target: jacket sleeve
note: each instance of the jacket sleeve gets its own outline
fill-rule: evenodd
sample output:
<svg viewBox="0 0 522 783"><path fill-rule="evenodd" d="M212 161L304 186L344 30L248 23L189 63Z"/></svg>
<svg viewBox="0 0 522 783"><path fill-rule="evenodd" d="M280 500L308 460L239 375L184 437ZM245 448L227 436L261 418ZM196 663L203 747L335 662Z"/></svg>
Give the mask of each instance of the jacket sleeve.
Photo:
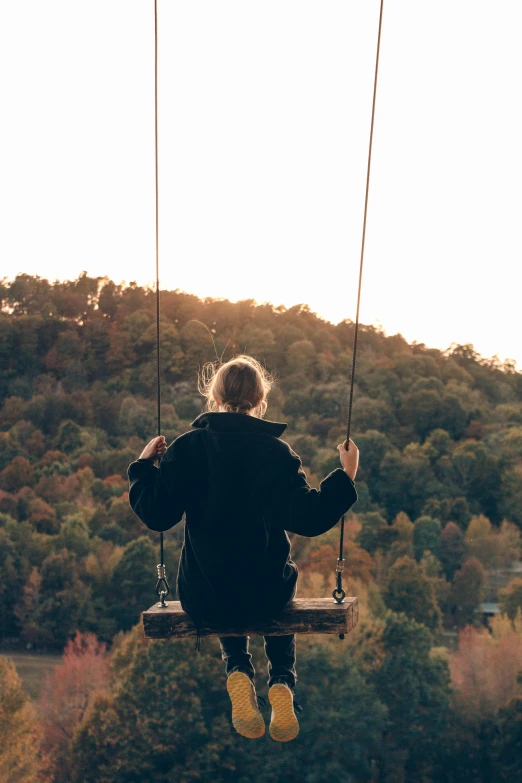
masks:
<svg viewBox="0 0 522 783"><path fill-rule="evenodd" d="M182 471L182 464L176 452L175 441L167 450L157 468L150 459L139 459L130 464L127 471L129 480L129 502L133 510L141 520L149 529L157 531L164 531L173 527L181 520L185 510L184 488L185 484Z"/></svg>
<svg viewBox="0 0 522 783"><path fill-rule="evenodd" d="M357 494L354 483L342 468L335 469L321 481L319 490L310 487L298 456L294 454L294 462L277 483L276 490L276 515L280 518L285 530L304 536L311 537L319 536L334 527L342 516L357 502Z"/></svg>

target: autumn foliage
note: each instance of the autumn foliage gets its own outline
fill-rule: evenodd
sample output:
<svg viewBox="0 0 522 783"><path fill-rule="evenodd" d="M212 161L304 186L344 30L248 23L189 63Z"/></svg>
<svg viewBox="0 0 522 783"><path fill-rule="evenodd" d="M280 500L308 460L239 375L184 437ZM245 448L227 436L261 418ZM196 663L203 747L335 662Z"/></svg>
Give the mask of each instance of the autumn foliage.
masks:
<svg viewBox="0 0 522 783"><path fill-rule="evenodd" d="M492 714L507 703L518 691L517 678L522 669L522 611L520 611L515 626L501 618L493 622L493 635L485 629L476 629L468 625L459 632L459 650L450 657L450 667L452 682L457 691L459 704L470 718Z"/></svg>
<svg viewBox="0 0 522 783"><path fill-rule="evenodd" d="M58 780L66 780L70 770L70 744L76 728L83 720L93 694L101 694L108 685L109 670L105 644L99 642L93 634L82 634L77 632L74 638L68 641L63 653L62 663L45 677L38 704L43 730L42 749L51 760L53 777Z"/></svg>

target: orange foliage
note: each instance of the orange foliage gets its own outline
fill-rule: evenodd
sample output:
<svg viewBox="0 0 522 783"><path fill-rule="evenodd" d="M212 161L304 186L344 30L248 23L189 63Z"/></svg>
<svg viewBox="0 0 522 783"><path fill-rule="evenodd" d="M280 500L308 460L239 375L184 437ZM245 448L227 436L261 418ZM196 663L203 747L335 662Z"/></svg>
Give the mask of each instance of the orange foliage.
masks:
<svg viewBox="0 0 522 783"><path fill-rule="evenodd" d="M42 783L39 750L40 733L34 710L22 687L22 683L14 665L10 659L0 656L0 783Z"/></svg>
<svg viewBox="0 0 522 783"><path fill-rule="evenodd" d="M38 532L50 534L57 533L60 525L57 520L55 509L39 497L34 497L34 499L30 502L28 520L30 523Z"/></svg>
<svg viewBox="0 0 522 783"><path fill-rule="evenodd" d="M16 456L11 462L0 474L0 483L3 489L9 492L15 492L25 486L31 486L35 480L32 467L28 459L22 456Z"/></svg>
<svg viewBox="0 0 522 783"><path fill-rule="evenodd" d="M49 475L42 475L34 488L37 495L39 496L49 503L54 504L59 503L65 500L66 494L64 488L64 477L59 475L56 472Z"/></svg>
<svg viewBox="0 0 522 783"><path fill-rule="evenodd" d="M103 481L104 484L110 486L117 486L126 487L128 486L127 482L119 475L115 474L106 477Z"/></svg>
<svg viewBox="0 0 522 783"><path fill-rule="evenodd" d="M337 554L334 551L333 547L329 545L322 545L310 553L309 561L302 569L306 571L312 571L321 574L326 580L335 570Z"/></svg>
<svg viewBox="0 0 522 783"><path fill-rule="evenodd" d="M459 650L450 656L450 667L452 683L456 690L458 703L470 717L479 717L496 712L501 707L517 692L517 675L522 669L522 635L514 630L507 632L499 638L492 637L486 629L479 630L468 625L459 632Z"/></svg>
<svg viewBox="0 0 522 783"><path fill-rule="evenodd" d="M343 552L345 560L345 568L343 574L346 578L357 579L366 584L372 580L372 572L375 566L374 562L370 554L352 541L345 539ZM311 551L308 562L301 569L305 571L310 571L321 574L326 579L334 580L338 554L338 550L329 545L323 545Z"/></svg>
<svg viewBox="0 0 522 783"><path fill-rule="evenodd" d="M0 490L0 513L8 514L14 518L16 518L17 510L17 504L15 496L13 494Z"/></svg>
<svg viewBox="0 0 522 783"><path fill-rule="evenodd" d="M94 460L93 455L89 453L85 453L80 455L77 461L77 469L79 470L85 467L92 467Z"/></svg>
<svg viewBox="0 0 522 783"><path fill-rule="evenodd" d="M82 634L78 631L73 640L69 640L64 650L62 662L45 679L39 699L39 708L43 729L43 748L53 760L54 767L52 771L55 779L62 780L69 779L69 744L75 729L84 716L93 694L104 690L108 684L109 667L105 644L99 642L94 634Z"/></svg>
<svg viewBox="0 0 522 783"><path fill-rule="evenodd" d="M37 463L37 467L52 466L56 462L62 463L64 464L68 462L68 458L66 454L59 450L48 450L43 456Z"/></svg>

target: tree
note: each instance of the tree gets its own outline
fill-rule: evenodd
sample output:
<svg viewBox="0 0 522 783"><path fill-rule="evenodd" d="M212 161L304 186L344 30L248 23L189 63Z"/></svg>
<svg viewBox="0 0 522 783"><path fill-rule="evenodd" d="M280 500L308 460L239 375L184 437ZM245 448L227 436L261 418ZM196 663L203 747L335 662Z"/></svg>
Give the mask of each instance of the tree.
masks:
<svg viewBox="0 0 522 783"><path fill-rule="evenodd" d="M442 530L440 540L440 560L443 566L445 574L448 580L452 580L456 571L460 568L464 557L465 546L464 535L458 526L452 522L448 522Z"/></svg>
<svg viewBox="0 0 522 783"><path fill-rule="evenodd" d="M436 391L425 389L420 390L404 395L401 407L399 410L399 417L402 423L412 426L417 434L423 439L429 434L431 430L441 427L442 423L441 416L441 401L440 396Z"/></svg>
<svg viewBox="0 0 522 783"><path fill-rule="evenodd" d="M413 535L413 543L416 561L420 561L425 551L428 550L438 557L440 552L440 541L441 529L440 522L436 519L426 516L422 516L415 521Z"/></svg>
<svg viewBox="0 0 522 783"><path fill-rule="evenodd" d="M469 508L468 502L465 497L447 498L442 498L430 497L427 501L422 511L423 515L431 516L438 519L443 523L451 521L455 523L464 531L472 517ZM444 479L450 471L450 462L448 457L444 456L437 465L436 471Z"/></svg>
<svg viewBox="0 0 522 783"><path fill-rule="evenodd" d="M81 430L76 422L69 420L64 420L60 425L54 443L54 447L67 454L69 454L77 449L82 445Z"/></svg>
<svg viewBox="0 0 522 783"><path fill-rule="evenodd" d="M314 345L310 340L304 339L295 342L290 345L287 351L287 361L288 369L291 374L296 374L307 378L312 379L316 360L316 350Z"/></svg>
<svg viewBox="0 0 522 783"><path fill-rule="evenodd" d="M498 536L494 531L489 519L483 515L479 515L472 518L467 528L465 538L467 555L477 558L485 568L497 568L500 563L500 553L499 548L500 540Z"/></svg>
<svg viewBox="0 0 522 783"><path fill-rule="evenodd" d="M57 548L69 551L80 558L85 557L91 550L93 544L89 536L89 529L81 514L76 514L66 519L62 525L58 534L55 539Z"/></svg>
<svg viewBox="0 0 522 783"><path fill-rule="evenodd" d="M154 599L154 578L157 555L156 549L148 537L142 536L129 543L125 548L122 556L115 568L112 576L113 596L112 613L120 629L128 630L138 622L142 611L150 606Z"/></svg>
<svg viewBox="0 0 522 783"><path fill-rule="evenodd" d="M522 578L517 577L511 580L507 586L499 591L498 600L499 605L502 612L508 615L508 617L514 622L518 609L522 610Z"/></svg>
<svg viewBox="0 0 522 783"><path fill-rule="evenodd" d="M11 521L6 528L0 527L0 638L16 637L20 629L15 612L27 573L27 561L23 561L17 542L10 533L12 528L16 529L15 524Z"/></svg>
<svg viewBox="0 0 522 783"><path fill-rule="evenodd" d="M490 519L497 522L499 517L498 501L500 494L500 472L499 459L488 451L483 443L469 441L457 445L452 455L452 461L455 485L464 488L466 495L473 507L477 507Z"/></svg>
<svg viewBox="0 0 522 783"><path fill-rule="evenodd" d="M86 717L75 734L72 745L72 780L76 783L123 783L130 781L165 783L175 780L232 783L272 783L276 781L299 783L306 768L307 780L316 783L342 774L347 781L368 780L370 775L370 760L379 753L379 744L385 721L385 712L372 686L366 683L346 656L329 645L302 645L299 670L306 687L300 700L310 720L301 720L301 734L292 746L292 765L278 743L246 742L230 726L230 703L226 692L224 668L215 643L203 641L201 656L193 654L193 640L147 641L138 625L119 644L111 661L112 679L109 693L95 697ZM262 639L255 638L251 646L256 672L265 671ZM345 720L352 727L340 743L335 727Z"/></svg>
<svg viewBox="0 0 522 783"><path fill-rule="evenodd" d="M423 447L416 443L408 443L402 454L395 452L388 452L381 462L379 478L375 487L375 494L380 503L385 504L389 514L394 517L403 510L412 518L418 517L423 509L428 498L434 496L440 496L442 489L442 485L436 477L427 452Z"/></svg>
<svg viewBox="0 0 522 783"><path fill-rule="evenodd" d="M507 705L499 711L496 735L493 748L498 770L498 780L509 782L522 779L522 696L520 692L511 698ZM518 680L519 686L522 686L522 672Z"/></svg>
<svg viewBox="0 0 522 783"><path fill-rule="evenodd" d="M391 564L400 557L407 556L413 558L414 556L413 542L414 526L407 514L401 512L396 517L393 523L393 527L397 532L397 536L390 549L389 556Z"/></svg>
<svg viewBox="0 0 522 783"><path fill-rule="evenodd" d="M374 566L374 562L368 552L363 549L354 542L349 540L344 542L344 556L346 561L345 574L345 578L357 579L364 583L368 583L371 579L371 573ZM337 554L331 545L326 544L314 549L310 552L309 561L302 570L306 571L309 570L321 574L327 583L334 580L335 574L334 570L337 556Z"/></svg>
<svg viewBox="0 0 522 783"><path fill-rule="evenodd" d="M419 623L402 613L387 612L383 637L385 655L382 665L371 679L376 685L378 696L388 709L388 724L379 753L379 780L410 783L432 780L432 771L437 759L437 750L444 736L449 717L450 681L447 661L440 657L430 655L431 636L424 624ZM414 567L418 567L415 561L410 561Z"/></svg>
<svg viewBox="0 0 522 783"><path fill-rule="evenodd" d="M465 561L461 569L455 573L453 584L448 599L448 607L451 617L458 627L462 627L474 621L476 611L482 600L482 595L485 576L485 570L477 558L472 557Z"/></svg>
<svg viewBox="0 0 522 783"><path fill-rule="evenodd" d="M47 633L40 627L38 619L38 607L40 599L41 583L41 577L37 568L33 567L24 584L23 585L22 594L14 604L13 608L13 612L19 623L21 630L21 636L23 640L31 646L35 645L44 644L48 639Z"/></svg>
<svg viewBox="0 0 522 783"><path fill-rule="evenodd" d="M499 538L498 549L499 558L501 566L509 568L522 557L522 535L520 530L516 525L504 520L501 525L500 529L498 533Z"/></svg>
<svg viewBox="0 0 522 783"><path fill-rule="evenodd" d="M433 631L439 630L441 623L441 613L437 603L434 584L416 561L407 556L404 556L395 561L389 570L386 587L383 593L384 600L388 608L396 612L402 612Z"/></svg>
<svg viewBox="0 0 522 783"><path fill-rule="evenodd" d="M368 481L378 481L379 477L382 460L388 452L394 452L395 448L385 434L373 428L367 428L361 422L358 415L353 419L357 422L358 430L364 431L357 435L357 444L361 452L365 457L361 462L358 473L363 480Z"/></svg>
<svg viewBox="0 0 522 783"><path fill-rule="evenodd" d="M518 468L506 468L503 470L501 482L501 490L499 504L499 509L501 516L510 520L515 523L522 529L522 487Z"/></svg>
<svg viewBox="0 0 522 783"><path fill-rule="evenodd" d="M41 582L38 586L37 602L27 614L27 621L31 627L39 628L41 641L46 644L53 645L63 648L69 638L78 630L83 629L92 592L80 580L75 556L65 549L46 557L42 564L40 571Z"/></svg>
<svg viewBox="0 0 522 783"><path fill-rule="evenodd" d="M269 329L263 329L248 323L238 336L237 341L241 351L250 355L264 363L272 358L276 349L276 344L273 332Z"/></svg>
<svg viewBox="0 0 522 783"><path fill-rule="evenodd" d="M43 748L52 760L52 772L55 780L69 780L71 772L70 767L70 742L77 727L84 718L93 694L105 692L109 675L109 668L105 644L98 642L94 634L82 634L78 631L73 639L69 639L63 653L62 662L46 675L40 694L38 706L43 728Z"/></svg>
<svg viewBox="0 0 522 783"><path fill-rule="evenodd" d="M31 464L27 458L22 456L15 456L11 462L0 474L0 484L3 489L9 492L15 492L25 486L32 486L35 480L33 470Z"/></svg>
<svg viewBox="0 0 522 783"><path fill-rule="evenodd" d="M368 552L372 554L379 548L387 549L398 534L397 530L388 524L382 515L376 512L371 512L359 515L361 524L361 529L357 536L357 543Z"/></svg>
<svg viewBox="0 0 522 783"><path fill-rule="evenodd" d="M23 690L22 684L14 665L9 659L2 656L0 660L0 735L2 739L0 746L0 783L38 783L40 779L41 764L39 756L40 733L35 712Z"/></svg>
<svg viewBox="0 0 522 783"><path fill-rule="evenodd" d="M459 631L458 650L450 654L450 667L452 683L455 689L459 706L472 721L489 714L494 715L517 691L517 675L522 669L522 636L511 628L495 638L485 629L476 629L471 626L467 626Z"/></svg>

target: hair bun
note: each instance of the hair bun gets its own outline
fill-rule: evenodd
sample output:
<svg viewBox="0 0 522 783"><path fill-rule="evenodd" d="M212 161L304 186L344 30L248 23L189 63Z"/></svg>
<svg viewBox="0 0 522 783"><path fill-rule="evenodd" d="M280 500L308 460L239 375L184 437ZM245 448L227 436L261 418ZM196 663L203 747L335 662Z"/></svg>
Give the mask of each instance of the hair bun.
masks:
<svg viewBox="0 0 522 783"><path fill-rule="evenodd" d="M244 410L248 411L254 407L252 403L247 400L241 399L232 399L224 402L223 405L225 408L229 408L233 410L243 411Z"/></svg>

